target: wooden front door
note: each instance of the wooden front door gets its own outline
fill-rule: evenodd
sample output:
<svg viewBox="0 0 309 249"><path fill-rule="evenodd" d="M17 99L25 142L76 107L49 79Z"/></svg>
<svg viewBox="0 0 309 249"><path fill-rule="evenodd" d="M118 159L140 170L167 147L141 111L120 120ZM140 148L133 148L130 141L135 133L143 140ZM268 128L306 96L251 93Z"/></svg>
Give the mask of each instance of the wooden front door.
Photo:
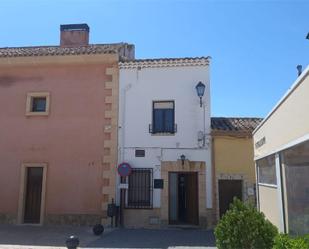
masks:
<svg viewBox="0 0 309 249"><path fill-rule="evenodd" d="M169 218L170 224L185 224L198 225L198 178L196 172L170 172L169 175Z"/></svg>
<svg viewBox="0 0 309 249"><path fill-rule="evenodd" d="M186 219L187 223L191 224L198 225L198 180L197 173L193 172L195 173L189 173L186 175L187 181L187 190L186 188L187 194L187 198L186 202L187 208L187 215Z"/></svg>
<svg viewBox="0 0 309 249"><path fill-rule="evenodd" d="M24 223L40 223L41 207L42 191L43 171L43 167L28 167L26 171L26 187L25 196L24 217Z"/></svg>
<svg viewBox="0 0 309 249"><path fill-rule="evenodd" d="M242 200L242 180L219 180L218 184L219 190L219 209L220 219L224 214L227 210L228 210L230 205L233 201L233 198L236 197L241 200Z"/></svg>

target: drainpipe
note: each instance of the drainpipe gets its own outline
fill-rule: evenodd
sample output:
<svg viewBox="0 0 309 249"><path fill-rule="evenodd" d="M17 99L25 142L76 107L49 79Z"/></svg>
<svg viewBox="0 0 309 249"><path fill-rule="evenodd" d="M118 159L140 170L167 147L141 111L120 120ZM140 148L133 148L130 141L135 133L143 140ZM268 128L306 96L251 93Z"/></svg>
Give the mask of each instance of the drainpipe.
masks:
<svg viewBox="0 0 309 249"><path fill-rule="evenodd" d="M210 150L209 156L209 160L205 159L206 169L206 173L205 177L206 183L206 208L211 209L213 208L213 179L213 169L214 171L212 164L212 153L211 155L212 149L212 142L210 138L208 147L207 149ZM204 100L202 105L203 109L203 144L202 148L206 150L206 135L210 135L208 134L206 134L206 104Z"/></svg>
<svg viewBox="0 0 309 249"><path fill-rule="evenodd" d="M131 89L132 85L133 84L129 84L121 91L122 103L120 111L121 110L122 110L121 115L121 122L120 127L119 127L121 131L120 134L120 144L118 160L118 165L123 162L124 162L124 156L125 138L126 119L126 98L127 92ZM119 177L116 179L118 179L117 183L119 184Z"/></svg>
<svg viewBox="0 0 309 249"><path fill-rule="evenodd" d="M122 109L121 118L122 116L121 125L119 128L121 129L120 135L121 133L121 138L118 140L122 142L121 143L119 151L118 161L118 165L123 162L124 162L124 155L125 141L126 113L126 95L129 89L131 89L132 85L133 84L128 84L121 92L122 100L121 111ZM123 213L123 209L124 203L121 203L125 200L124 199L123 195L125 195L125 193L123 189L119 191L118 187L121 180L119 176L117 176L116 193L117 193L116 198L117 203L119 203L120 209L120 226L123 226L124 222Z"/></svg>
<svg viewBox="0 0 309 249"><path fill-rule="evenodd" d="M205 149L206 143L206 119L205 121L206 115L206 105L204 101L203 106L203 146Z"/></svg>
<svg viewBox="0 0 309 249"><path fill-rule="evenodd" d="M259 181L258 168L256 160L255 163L255 168L256 184L256 206L258 211L260 211L260 207L259 192Z"/></svg>
<svg viewBox="0 0 309 249"><path fill-rule="evenodd" d="M126 96L127 92L131 89L132 85L133 84L129 84L123 89L123 93L122 112L122 118L121 131L122 129L121 136L121 153L120 151L121 157L121 162L125 161L124 160L124 155L125 139L126 115Z"/></svg>

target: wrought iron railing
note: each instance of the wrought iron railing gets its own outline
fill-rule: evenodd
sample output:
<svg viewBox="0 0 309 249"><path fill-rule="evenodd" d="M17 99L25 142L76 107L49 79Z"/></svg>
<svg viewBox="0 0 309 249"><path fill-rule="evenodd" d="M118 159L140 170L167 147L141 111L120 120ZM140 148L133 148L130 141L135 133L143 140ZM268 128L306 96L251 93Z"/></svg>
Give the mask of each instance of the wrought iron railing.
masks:
<svg viewBox="0 0 309 249"><path fill-rule="evenodd" d="M162 133L173 134L177 132L177 124L174 124L173 127L169 128L156 129L154 126L154 124L149 124L149 133L154 134L160 134Z"/></svg>

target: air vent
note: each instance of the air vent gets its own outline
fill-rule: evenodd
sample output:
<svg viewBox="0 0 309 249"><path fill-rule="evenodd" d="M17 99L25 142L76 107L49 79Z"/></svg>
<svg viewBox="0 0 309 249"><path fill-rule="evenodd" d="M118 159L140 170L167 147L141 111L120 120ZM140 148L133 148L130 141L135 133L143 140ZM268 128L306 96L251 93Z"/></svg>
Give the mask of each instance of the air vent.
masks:
<svg viewBox="0 0 309 249"><path fill-rule="evenodd" d="M135 151L135 157L145 157L145 150L137 149Z"/></svg>

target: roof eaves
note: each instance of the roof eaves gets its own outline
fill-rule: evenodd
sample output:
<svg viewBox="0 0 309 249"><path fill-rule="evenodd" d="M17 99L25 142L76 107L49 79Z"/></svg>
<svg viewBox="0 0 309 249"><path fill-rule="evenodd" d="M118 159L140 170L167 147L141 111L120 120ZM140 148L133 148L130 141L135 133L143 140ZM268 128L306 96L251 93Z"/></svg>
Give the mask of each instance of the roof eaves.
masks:
<svg viewBox="0 0 309 249"><path fill-rule="evenodd" d="M247 131L239 130L238 131L232 130L234 131L228 130L222 130L212 129L211 131L211 135L214 136L227 136L241 138L250 138L252 137L252 133L251 131Z"/></svg>
<svg viewBox="0 0 309 249"><path fill-rule="evenodd" d="M138 59L126 61L119 62L119 68L124 69L139 68L160 67L167 67L188 66L208 66L210 61L211 57L207 56L209 57L194 57L172 58L158 58L142 59Z"/></svg>
<svg viewBox="0 0 309 249"><path fill-rule="evenodd" d="M43 46L21 47L14 47L0 48L0 58L21 57L26 57L49 56L55 56L78 55L82 55L105 54L110 54L119 53L120 48L126 45L123 43L119 43L115 44L91 44L87 46L71 47L49 46Z"/></svg>

